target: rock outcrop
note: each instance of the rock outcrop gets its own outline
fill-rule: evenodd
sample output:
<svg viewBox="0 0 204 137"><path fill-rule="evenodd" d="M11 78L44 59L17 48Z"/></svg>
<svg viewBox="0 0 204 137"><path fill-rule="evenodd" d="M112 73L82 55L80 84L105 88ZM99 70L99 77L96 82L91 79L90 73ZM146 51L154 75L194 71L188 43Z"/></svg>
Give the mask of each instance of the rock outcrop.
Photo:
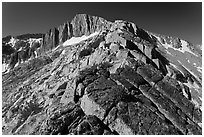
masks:
<svg viewBox="0 0 204 137"><path fill-rule="evenodd" d="M57 28L52 28L54 29L50 29L45 35L43 39L43 44L41 48L42 52L43 53L44 53L49 50L55 48L59 43L59 32Z"/></svg>
<svg viewBox="0 0 204 137"><path fill-rule="evenodd" d="M43 39L43 44L39 47L44 50L42 55L19 65L2 76L2 128L3 134L61 135L139 135L202 135L202 104L201 97L202 85L201 57L200 52L194 51L192 45L185 41L178 38L166 37L151 33L140 28L133 23L120 20L113 22L109 22L102 18L83 14L79 14L71 21L49 31ZM68 44L74 38L74 44Z"/></svg>
<svg viewBox="0 0 204 137"><path fill-rule="evenodd" d="M34 56L36 56L37 52L42 44L42 37L45 35L41 34L23 34L25 35L14 36L16 37L8 36L2 39L2 57L3 63L9 66L5 71L7 72L8 70L13 68L16 65L22 61L26 61ZM38 53L39 55L39 52Z"/></svg>

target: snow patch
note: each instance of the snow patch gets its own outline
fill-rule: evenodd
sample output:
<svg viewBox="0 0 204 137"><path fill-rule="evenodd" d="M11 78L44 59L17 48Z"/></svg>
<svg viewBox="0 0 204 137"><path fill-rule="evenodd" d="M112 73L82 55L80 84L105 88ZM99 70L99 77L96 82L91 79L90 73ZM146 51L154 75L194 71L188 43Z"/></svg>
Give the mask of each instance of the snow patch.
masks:
<svg viewBox="0 0 204 137"><path fill-rule="evenodd" d="M42 38L37 38L39 39L34 38L30 38L27 40L30 45L30 48L34 42L42 43L40 42L42 42Z"/></svg>
<svg viewBox="0 0 204 137"><path fill-rule="evenodd" d="M8 64L4 63L2 65L2 72L5 72L8 68Z"/></svg>
<svg viewBox="0 0 204 137"><path fill-rule="evenodd" d="M198 56L194 53L187 47L188 43L186 41L182 40L181 41L182 45L182 49L181 52L184 52L182 53L187 52L188 52L196 56Z"/></svg>
<svg viewBox="0 0 204 137"><path fill-rule="evenodd" d="M64 55L66 52L64 49L61 54Z"/></svg>
<svg viewBox="0 0 204 137"><path fill-rule="evenodd" d="M19 64L19 62L17 62L14 67L14 68L18 66Z"/></svg>
<svg viewBox="0 0 204 137"><path fill-rule="evenodd" d="M20 40L13 38L15 37L11 37L10 41L7 43L9 44L13 47L14 47L16 42Z"/></svg>
<svg viewBox="0 0 204 137"><path fill-rule="evenodd" d="M200 49L201 51L202 49L202 45L196 45L196 47Z"/></svg>
<svg viewBox="0 0 204 137"><path fill-rule="evenodd" d="M188 81L188 83L183 83L190 88L197 89L201 88L194 82L192 83Z"/></svg>
<svg viewBox="0 0 204 137"><path fill-rule="evenodd" d="M88 36L84 35L80 37L73 37L70 39L69 39L62 44L63 46L67 46L79 43L92 37L94 37L94 36L99 34L99 32L95 32L93 33Z"/></svg>
<svg viewBox="0 0 204 137"><path fill-rule="evenodd" d="M192 55L199 56L194 53L187 47L188 43L186 41L182 40L181 41L182 46L181 44L182 47L178 49L179 48L174 48L171 46L173 45L166 44L162 44L160 38L160 37L154 35L161 44L161 45L167 49L169 48L173 48L173 49L179 51L183 53L188 52L192 54Z"/></svg>
<svg viewBox="0 0 204 137"><path fill-rule="evenodd" d="M21 46L20 49L17 51L22 51L23 48Z"/></svg>
<svg viewBox="0 0 204 137"><path fill-rule="evenodd" d="M197 67L198 72L202 73L202 67Z"/></svg>
<svg viewBox="0 0 204 137"><path fill-rule="evenodd" d="M195 74L195 72L191 70L184 65L183 65L181 61L178 60L179 63L192 75L197 79L199 80L199 78L197 74Z"/></svg>
<svg viewBox="0 0 204 137"><path fill-rule="evenodd" d="M196 63L193 63L193 65L197 70L198 72L202 73L202 67L198 66L200 65ZM189 63L190 63L190 62L189 61Z"/></svg>
<svg viewBox="0 0 204 137"><path fill-rule="evenodd" d="M36 59L38 56L37 51L34 51L35 57Z"/></svg>

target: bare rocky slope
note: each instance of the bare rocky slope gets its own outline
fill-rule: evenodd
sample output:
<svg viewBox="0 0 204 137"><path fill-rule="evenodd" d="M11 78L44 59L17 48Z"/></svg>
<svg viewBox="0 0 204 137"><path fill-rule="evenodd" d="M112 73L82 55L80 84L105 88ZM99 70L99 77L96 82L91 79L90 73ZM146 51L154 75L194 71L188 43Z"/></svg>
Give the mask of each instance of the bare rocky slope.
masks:
<svg viewBox="0 0 204 137"><path fill-rule="evenodd" d="M202 93L201 95L202 87L202 52L187 41L167 36L160 35L146 31L140 28L133 23L125 21L118 20L111 22L99 17L84 14L80 14L75 16L71 22L65 23L57 28L50 29L43 37L42 43L38 51L40 55L28 61L21 63L2 76L2 130L3 134L32 134L36 135L41 134L55 134L62 135L66 134L123 135L145 134L146 135L166 134L177 135L189 135L193 134L198 135L202 135Z"/></svg>

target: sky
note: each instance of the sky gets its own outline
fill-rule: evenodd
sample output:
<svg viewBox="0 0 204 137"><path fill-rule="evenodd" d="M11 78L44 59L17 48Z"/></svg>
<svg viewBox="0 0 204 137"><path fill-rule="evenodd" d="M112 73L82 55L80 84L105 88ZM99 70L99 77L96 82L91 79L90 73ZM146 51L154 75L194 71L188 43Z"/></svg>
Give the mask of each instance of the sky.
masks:
<svg viewBox="0 0 204 137"><path fill-rule="evenodd" d="M143 2L145 3L137 2L84 2L86 3L79 2L75 3L71 2L48 3L36 2L30 2L26 3L20 2L16 3L12 2L2 2L2 36L4 37L8 35L16 36L17 35L29 33L46 33L50 28L57 27L67 21L71 21L73 17L77 14L83 13L102 17L107 20L112 21L120 19L133 22L140 27L151 32L157 33L170 36L178 37L182 39L187 40L195 44L202 44L202 2L196 2L195 3L189 2L162 2L164 3L156 2Z"/></svg>

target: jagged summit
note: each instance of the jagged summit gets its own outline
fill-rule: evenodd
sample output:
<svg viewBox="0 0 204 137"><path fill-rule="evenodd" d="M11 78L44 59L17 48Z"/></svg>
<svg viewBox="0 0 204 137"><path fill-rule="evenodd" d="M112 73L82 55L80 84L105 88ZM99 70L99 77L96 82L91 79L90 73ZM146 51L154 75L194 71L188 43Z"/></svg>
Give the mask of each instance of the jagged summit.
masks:
<svg viewBox="0 0 204 137"><path fill-rule="evenodd" d="M63 24L55 28L51 28L41 39L13 39L5 43L3 53L5 61L10 60L5 65L13 66L10 70L3 74L2 79L2 134L46 134L50 135L55 134L84 135L115 135L160 134L164 135L168 134L175 135L194 134L198 135L202 134L202 52L193 45L186 41L178 38L156 34L143 29L131 22L121 20L117 20L113 22L108 21L100 17L83 14L78 14L69 22Z"/></svg>

